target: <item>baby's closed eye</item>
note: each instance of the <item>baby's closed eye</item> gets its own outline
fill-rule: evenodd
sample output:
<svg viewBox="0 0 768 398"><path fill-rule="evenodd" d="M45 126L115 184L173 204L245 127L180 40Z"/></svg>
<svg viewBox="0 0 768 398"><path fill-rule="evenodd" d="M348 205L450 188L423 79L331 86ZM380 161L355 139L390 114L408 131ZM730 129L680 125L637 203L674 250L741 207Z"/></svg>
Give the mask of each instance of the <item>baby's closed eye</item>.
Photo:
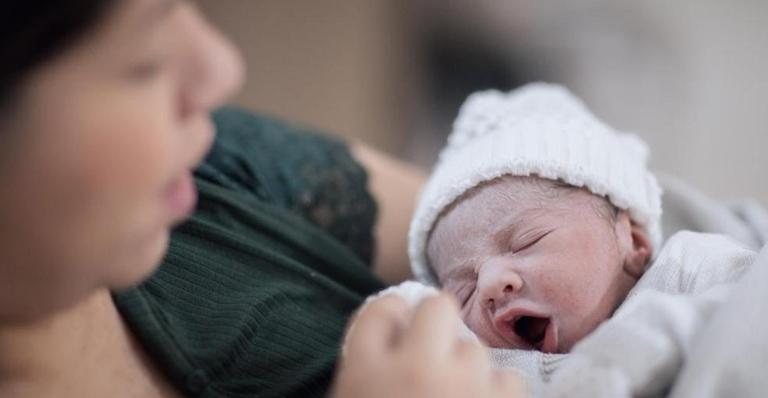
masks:
<svg viewBox="0 0 768 398"><path fill-rule="evenodd" d="M442 284L444 289L455 297L460 304L462 308L466 305L472 296L476 289L477 281L477 274L470 268L466 268L463 270L458 272L454 272L449 277L444 279Z"/></svg>
<svg viewBox="0 0 768 398"><path fill-rule="evenodd" d="M535 230L522 234L520 237L515 237L512 241L509 246L510 250L514 253L518 253L530 248L535 245L548 235L553 232L553 230L541 231Z"/></svg>
<svg viewBox="0 0 768 398"><path fill-rule="evenodd" d="M455 294L463 309L469 301L476 289L476 281L472 281L468 281L463 283L461 287L456 294Z"/></svg>

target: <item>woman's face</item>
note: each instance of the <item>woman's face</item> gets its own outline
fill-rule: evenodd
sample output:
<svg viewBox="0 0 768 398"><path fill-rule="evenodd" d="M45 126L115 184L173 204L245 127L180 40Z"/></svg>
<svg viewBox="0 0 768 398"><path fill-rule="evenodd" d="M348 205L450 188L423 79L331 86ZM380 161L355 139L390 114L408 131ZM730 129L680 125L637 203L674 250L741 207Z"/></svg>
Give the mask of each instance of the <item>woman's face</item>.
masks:
<svg viewBox="0 0 768 398"><path fill-rule="evenodd" d="M124 0L75 46L30 73L11 107L0 118L0 280L0 321L25 320L66 307L98 288L120 289L138 283L155 269L166 249L170 228L191 212L196 198L190 172L209 149L214 133L209 113L240 85L243 74L242 62L233 47L209 25L189 2L171 0Z"/></svg>

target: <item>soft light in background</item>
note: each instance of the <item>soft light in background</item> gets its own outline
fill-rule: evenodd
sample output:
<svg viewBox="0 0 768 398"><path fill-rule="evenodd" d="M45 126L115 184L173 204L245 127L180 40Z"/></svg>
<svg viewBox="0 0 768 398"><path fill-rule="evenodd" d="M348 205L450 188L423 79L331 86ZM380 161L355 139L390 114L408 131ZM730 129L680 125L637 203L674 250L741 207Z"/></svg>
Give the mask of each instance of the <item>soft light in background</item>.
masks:
<svg viewBox="0 0 768 398"><path fill-rule="evenodd" d="M650 144L652 167L680 177L715 197L725 199L751 196L768 205L768 155L768 80L764 74L768 69L768 1L746 0L727 2L714 0L646 1L583 0L535 1L515 0L198 0L208 17L236 42L245 55L249 72L245 89L235 101L241 105L369 143L392 154L427 167L433 163L463 98L472 91L487 88L509 89L533 80L555 81L569 86L597 115L615 127L638 133Z"/></svg>

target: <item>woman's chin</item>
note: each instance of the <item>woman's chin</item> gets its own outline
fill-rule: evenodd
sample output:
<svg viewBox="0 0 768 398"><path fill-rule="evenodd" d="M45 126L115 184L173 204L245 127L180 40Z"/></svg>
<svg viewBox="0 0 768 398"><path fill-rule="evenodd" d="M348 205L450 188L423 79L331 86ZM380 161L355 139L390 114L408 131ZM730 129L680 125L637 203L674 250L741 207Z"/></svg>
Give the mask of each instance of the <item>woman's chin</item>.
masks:
<svg viewBox="0 0 768 398"><path fill-rule="evenodd" d="M120 271L111 281L109 285L110 289L115 290L127 289L139 285L151 276L159 267L167 251L170 238L170 230L166 228L161 231L152 239L146 242L140 251L131 253L130 257L131 261L127 266L123 266Z"/></svg>

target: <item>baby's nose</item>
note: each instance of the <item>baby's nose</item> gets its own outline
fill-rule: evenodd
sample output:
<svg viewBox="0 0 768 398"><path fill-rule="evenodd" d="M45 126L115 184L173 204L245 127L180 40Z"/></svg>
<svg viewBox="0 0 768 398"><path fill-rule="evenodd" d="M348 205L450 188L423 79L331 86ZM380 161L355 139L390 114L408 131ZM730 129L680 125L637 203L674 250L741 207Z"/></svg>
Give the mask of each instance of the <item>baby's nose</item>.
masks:
<svg viewBox="0 0 768 398"><path fill-rule="evenodd" d="M519 274L511 266L508 261L496 259L488 261L480 268L478 275L478 292L483 305L493 310L497 307L503 306L503 303L521 290L524 284L523 280Z"/></svg>

